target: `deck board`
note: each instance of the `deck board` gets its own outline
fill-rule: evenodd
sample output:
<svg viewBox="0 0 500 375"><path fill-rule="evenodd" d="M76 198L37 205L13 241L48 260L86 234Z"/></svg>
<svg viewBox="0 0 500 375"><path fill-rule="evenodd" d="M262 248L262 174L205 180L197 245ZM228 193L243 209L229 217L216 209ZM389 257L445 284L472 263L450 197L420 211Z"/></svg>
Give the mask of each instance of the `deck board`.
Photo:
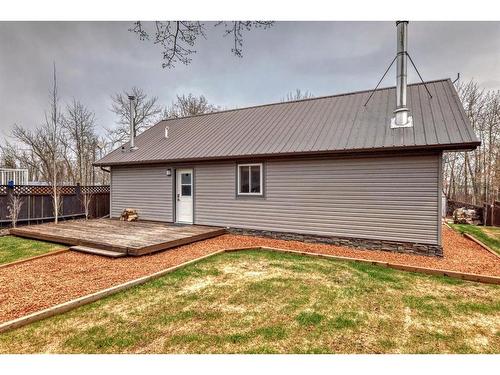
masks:
<svg viewBox="0 0 500 375"><path fill-rule="evenodd" d="M22 237L54 242L72 246L86 246L104 250L119 252L134 256L143 255L155 252L217 236L225 233L225 229L217 227L194 225L182 225L145 221L127 222L110 219L97 219L93 220L74 220L62 222L58 224L50 223L21 227L10 230L11 234Z"/></svg>

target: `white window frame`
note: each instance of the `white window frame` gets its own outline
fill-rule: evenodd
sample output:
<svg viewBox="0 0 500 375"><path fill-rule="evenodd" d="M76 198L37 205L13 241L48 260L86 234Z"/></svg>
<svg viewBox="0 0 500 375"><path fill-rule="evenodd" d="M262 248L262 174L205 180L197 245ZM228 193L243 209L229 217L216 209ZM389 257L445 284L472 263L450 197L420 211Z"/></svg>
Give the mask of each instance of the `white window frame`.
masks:
<svg viewBox="0 0 500 375"><path fill-rule="evenodd" d="M237 164L237 189L238 195L245 196L263 196L263 187L264 183L263 178L263 163L248 163L244 164ZM241 167L253 167L257 165L260 169L260 191L259 193L251 192L241 192L241 186L240 182L241 174ZM249 174L249 190L251 190L251 171Z"/></svg>

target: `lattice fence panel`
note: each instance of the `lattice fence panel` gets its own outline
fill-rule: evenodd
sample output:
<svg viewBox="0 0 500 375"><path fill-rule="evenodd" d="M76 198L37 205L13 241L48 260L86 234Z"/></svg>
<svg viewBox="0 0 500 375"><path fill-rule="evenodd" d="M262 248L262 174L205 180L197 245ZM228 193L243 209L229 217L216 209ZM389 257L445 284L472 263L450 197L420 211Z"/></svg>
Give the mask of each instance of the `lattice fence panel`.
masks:
<svg viewBox="0 0 500 375"><path fill-rule="evenodd" d="M109 193L110 191L110 187L108 186L81 186L81 192L87 194L96 194Z"/></svg>
<svg viewBox="0 0 500 375"><path fill-rule="evenodd" d="M52 187L45 185L40 186L36 185L15 185L13 191L13 193L17 195L52 195L53 191ZM107 184L102 186L80 186L80 192L87 194L102 194L110 192L110 188ZM73 195L78 193L78 186L59 186L58 188L60 195ZM0 185L0 195L7 195L9 187L6 185Z"/></svg>

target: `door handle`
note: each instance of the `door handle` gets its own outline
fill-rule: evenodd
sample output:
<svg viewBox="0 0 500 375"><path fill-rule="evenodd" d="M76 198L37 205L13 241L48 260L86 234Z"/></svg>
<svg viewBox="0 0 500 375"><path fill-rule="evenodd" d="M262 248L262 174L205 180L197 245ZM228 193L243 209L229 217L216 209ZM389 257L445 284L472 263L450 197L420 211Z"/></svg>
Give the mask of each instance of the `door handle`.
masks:
<svg viewBox="0 0 500 375"><path fill-rule="evenodd" d="M177 201L180 201L180 195L178 192L177 197Z"/></svg>

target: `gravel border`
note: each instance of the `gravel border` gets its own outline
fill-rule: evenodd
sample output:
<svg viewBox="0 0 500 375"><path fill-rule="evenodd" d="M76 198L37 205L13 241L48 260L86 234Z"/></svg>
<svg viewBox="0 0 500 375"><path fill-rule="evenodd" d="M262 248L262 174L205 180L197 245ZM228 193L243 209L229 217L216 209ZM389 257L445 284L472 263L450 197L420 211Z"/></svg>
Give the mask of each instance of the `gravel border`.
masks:
<svg viewBox="0 0 500 375"><path fill-rule="evenodd" d="M0 270L0 322L5 322L117 285L229 248L272 247L314 253L340 256L420 267L491 276L500 276L500 260L474 242L445 227L443 231L443 240L444 254L443 258L437 258L370 250L361 250L331 245L280 240L249 236L224 235L211 239L183 246L159 253L140 257L132 257L113 259L73 252L66 252L53 256L36 259L6 268Z"/></svg>
<svg viewBox="0 0 500 375"><path fill-rule="evenodd" d="M500 254L499 254L485 244L475 237L474 236L467 233L463 233L463 236L475 242L494 255L500 259Z"/></svg>

